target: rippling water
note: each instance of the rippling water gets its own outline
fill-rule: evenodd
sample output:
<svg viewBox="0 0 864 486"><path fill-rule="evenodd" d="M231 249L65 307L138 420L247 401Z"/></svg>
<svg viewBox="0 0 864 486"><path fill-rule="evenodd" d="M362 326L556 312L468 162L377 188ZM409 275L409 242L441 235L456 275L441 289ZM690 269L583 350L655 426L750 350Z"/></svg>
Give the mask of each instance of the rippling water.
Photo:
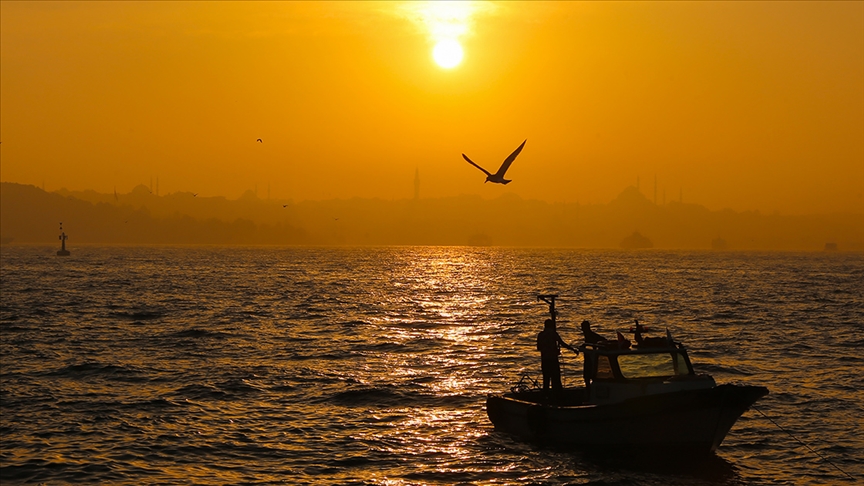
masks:
<svg viewBox="0 0 864 486"><path fill-rule="evenodd" d="M269 483L300 484L851 484L864 478L861 381L864 320L864 255L843 253L618 252L487 248L78 248L70 258L54 257L54 248L8 247L2 248L0 444L0 478L4 483L206 484ZM577 340L578 321L590 318L599 332L611 335L637 318L646 325L668 329L688 346L697 371L711 373L717 381L765 385L772 391L739 421L716 454L703 459L623 457L553 449L521 443L494 431L485 414L485 395L506 390L522 373L541 374L534 342L547 308L535 299L538 293L561 294L559 331L565 340ZM566 383L579 383L581 359L569 354L562 356Z"/></svg>

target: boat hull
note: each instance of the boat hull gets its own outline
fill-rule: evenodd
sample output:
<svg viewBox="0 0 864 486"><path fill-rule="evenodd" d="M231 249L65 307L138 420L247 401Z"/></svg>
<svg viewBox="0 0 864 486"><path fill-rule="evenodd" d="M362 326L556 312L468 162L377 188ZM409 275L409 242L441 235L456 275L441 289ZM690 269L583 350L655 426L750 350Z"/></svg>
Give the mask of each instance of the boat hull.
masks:
<svg viewBox="0 0 864 486"><path fill-rule="evenodd" d="M559 405L539 403L537 391L488 396L487 400L487 414L497 430L511 434L528 441L578 447L647 447L681 449L696 452L711 452L718 447L739 417L757 400L769 393L766 387L731 385L721 385L706 389L681 391L634 398L617 403L598 405Z"/></svg>

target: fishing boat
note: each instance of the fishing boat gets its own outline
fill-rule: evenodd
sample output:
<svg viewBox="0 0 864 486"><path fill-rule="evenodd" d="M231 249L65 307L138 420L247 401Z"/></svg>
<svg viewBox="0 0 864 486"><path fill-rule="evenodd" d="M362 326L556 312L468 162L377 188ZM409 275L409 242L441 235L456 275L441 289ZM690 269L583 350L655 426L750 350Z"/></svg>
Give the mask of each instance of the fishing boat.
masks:
<svg viewBox="0 0 864 486"><path fill-rule="evenodd" d="M637 322L634 331L637 342L633 345L619 333L618 339L611 341L585 342L577 348L584 356L583 374L585 385L566 388L557 393L541 390L533 380L523 378L508 393L488 395L486 405L488 416L496 429L524 440L546 444L582 448L637 448L641 450L671 449L702 453L716 450L740 416L760 398L768 394L767 387L732 384L717 384L710 375L695 373L684 345L674 340L667 330L665 337L644 338L645 329ZM555 295L540 295L539 299L549 303L552 320L556 318Z"/></svg>

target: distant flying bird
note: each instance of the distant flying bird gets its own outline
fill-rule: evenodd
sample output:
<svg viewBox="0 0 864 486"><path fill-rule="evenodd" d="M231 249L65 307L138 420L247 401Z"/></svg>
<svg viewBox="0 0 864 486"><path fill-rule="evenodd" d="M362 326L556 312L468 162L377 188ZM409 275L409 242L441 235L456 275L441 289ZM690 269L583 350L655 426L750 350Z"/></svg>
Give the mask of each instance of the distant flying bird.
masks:
<svg viewBox="0 0 864 486"><path fill-rule="evenodd" d="M257 142L262 143L263 143L262 139L258 138L257 141Z"/></svg>
<svg viewBox="0 0 864 486"><path fill-rule="evenodd" d="M193 197L197 197L198 193L192 193Z"/></svg>
<svg viewBox="0 0 864 486"><path fill-rule="evenodd" d="M281 207L286 208L287 208L288 205L286 204Z"/></svg>
<svg viewBox="0 0 864 486"><path fill-rule="evenodd" d="M465 160L483 172L487 175L486 182L490 182L502 184L507 184L512 181L504 179L504 176L509 167L519 154L527 141L527 139L506 158L495 174L491 173L472 161L463 153L462 155Z"/></svg>

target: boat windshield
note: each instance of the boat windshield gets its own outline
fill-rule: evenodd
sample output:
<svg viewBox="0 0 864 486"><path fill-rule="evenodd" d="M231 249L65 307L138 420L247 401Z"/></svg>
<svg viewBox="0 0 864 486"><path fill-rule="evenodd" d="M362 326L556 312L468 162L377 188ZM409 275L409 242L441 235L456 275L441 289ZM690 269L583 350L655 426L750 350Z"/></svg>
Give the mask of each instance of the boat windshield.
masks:
<svg viewBox="0 0 864 486"><path fill-rule="evenodd" d="M678 353L631 354L618 356L618 364L623 377L627 379L657 377L665 377L677 375L685 375L689 373L684 357Z"/></svg>
<svg viewBox="0 0 864 486"><path fill-rule="evenodd" d="M608 356L600 355L597 360L597 369L595 374L595 378L600 379L614 379L614 373Z"/></svg>

